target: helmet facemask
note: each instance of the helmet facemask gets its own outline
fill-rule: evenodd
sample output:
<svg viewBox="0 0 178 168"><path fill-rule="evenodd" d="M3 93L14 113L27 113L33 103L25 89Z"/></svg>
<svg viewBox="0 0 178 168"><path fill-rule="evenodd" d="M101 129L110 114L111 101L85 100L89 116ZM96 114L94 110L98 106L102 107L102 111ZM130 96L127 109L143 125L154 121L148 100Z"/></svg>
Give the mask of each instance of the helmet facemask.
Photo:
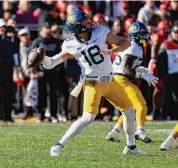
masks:
<svg viewBox="0 0 178 168"><path fill-rule="evenodd" d="M134 41L135 42L141 46L144 46L147 42L149 38L149 35L147 31L144 31L140 32L136 32L131 35L129 35L129 37L130 41Z"/></svg>

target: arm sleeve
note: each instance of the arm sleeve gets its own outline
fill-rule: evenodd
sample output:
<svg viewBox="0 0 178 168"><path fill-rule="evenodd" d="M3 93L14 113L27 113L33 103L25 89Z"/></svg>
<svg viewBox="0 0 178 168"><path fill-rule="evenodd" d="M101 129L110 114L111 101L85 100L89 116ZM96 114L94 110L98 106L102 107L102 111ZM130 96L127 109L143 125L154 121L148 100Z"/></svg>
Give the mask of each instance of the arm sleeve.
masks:
<svg viewBox="0 0 178 168"><path fill-rule="evenodd" d="M63 60L61 56L61 55L58 54L52 57L45 56L43 62L42 63L44 68L47 69L51 69L58 65L59 64L63 62Z"/></svg>

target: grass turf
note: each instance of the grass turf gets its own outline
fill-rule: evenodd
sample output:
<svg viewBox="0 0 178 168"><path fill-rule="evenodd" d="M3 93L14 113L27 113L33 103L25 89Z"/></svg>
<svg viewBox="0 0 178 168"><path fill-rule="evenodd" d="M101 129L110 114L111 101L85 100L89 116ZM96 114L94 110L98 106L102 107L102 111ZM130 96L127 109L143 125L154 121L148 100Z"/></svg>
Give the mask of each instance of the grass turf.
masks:
<svg viewBox="0 0 178 168"><path fill-rule="evenodd" d="M171 129L174 127L175 123L157 122L146 123L147 133L154 142L150 144L146 144L137 140L138 146L148 152L149 156L136 156L130 155L126 156L122 155L122 151L125 146L125 136L123 131L121 134L121 143L116 143L105 141L105 137L112 128L115 123L110 123L94 122L79 135L68 142L62 151L60 157L56 157L54 158L49 156L49 150L52 145L58 141L58 140L65 132L70 125L70 123L53 125L55 124L23 125L0 125L0 168L174 168L178 167L178 150L167 151L160 151L159 146L168 135Z"/></svg>

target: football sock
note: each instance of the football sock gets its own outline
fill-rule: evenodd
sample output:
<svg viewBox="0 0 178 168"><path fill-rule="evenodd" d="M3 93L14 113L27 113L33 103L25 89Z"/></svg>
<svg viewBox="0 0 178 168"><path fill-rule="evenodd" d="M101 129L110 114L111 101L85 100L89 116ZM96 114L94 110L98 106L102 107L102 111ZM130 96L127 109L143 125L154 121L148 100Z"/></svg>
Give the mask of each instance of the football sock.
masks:
<svg viewBox="0 0 178 168"><path fill-rule="evenodd" d="M135 112L133 108L131 108L123 112L124 117L123 122L123 127L126 134L126 139L128 147L129 146L134 146L135 144L135 134L134 136L135 132Z"/></svg>
<svg viewBox="0 0 178 168"><path fill-rule="evenodd" d="M137 126L137 129L135 134L139 134L143 133L143 135L145 131L144 126Z"/></svg>
<svg viewBox="0 0 178 168"><path fill-rule="evenodd" d="M59 142L54 145L55 146L61 146L63 149L64 146L60 143Z"/></svg>
<svg viewBox="0 0 178 168"><path fill-rule="evenodd" d="M88 125L95 119L96 115L88 112L84 112L82 117L73 123L62 138L62 139L58 142L64 146L67 142L70 139L74 136L76 135Z"/></svg>
<svg viewBox="0 0 178 168"><path fill-rule="evenodd" d="M116 123L113 129L117 131L119 133L120 132L122 128L117 124Z"/></svg>

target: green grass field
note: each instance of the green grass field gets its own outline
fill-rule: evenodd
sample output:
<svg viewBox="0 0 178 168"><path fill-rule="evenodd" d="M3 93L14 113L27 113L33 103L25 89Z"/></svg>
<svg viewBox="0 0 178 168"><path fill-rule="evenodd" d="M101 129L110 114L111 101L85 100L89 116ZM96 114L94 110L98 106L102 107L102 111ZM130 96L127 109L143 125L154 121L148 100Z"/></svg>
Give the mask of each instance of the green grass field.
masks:
<svg viewBox="0 0 178 168"><path fill-rule="evenodd" d="M55 124L13 125L0 125L0 168L178 168L178 150L174 150L166 152L159 150L159 147L162 142L168 135L171 129L174 127L175 123L157 122L150 122L146 124L147 132L154 142L150 144L146 144L142 142L137 142L138 146L148 152L149 156L134 156L128 155L126 156L122 155L122 151L125 146L125 136L123 132L121 134L121 142L117 143L109 142L105 140L105 137L115 123L94 122L79 135L71 140L64 148L60 156L54 158L49 156L49 150L52 145L58 141L58 140L64 133L70 125L70 123L53 125Z"/></svg>

